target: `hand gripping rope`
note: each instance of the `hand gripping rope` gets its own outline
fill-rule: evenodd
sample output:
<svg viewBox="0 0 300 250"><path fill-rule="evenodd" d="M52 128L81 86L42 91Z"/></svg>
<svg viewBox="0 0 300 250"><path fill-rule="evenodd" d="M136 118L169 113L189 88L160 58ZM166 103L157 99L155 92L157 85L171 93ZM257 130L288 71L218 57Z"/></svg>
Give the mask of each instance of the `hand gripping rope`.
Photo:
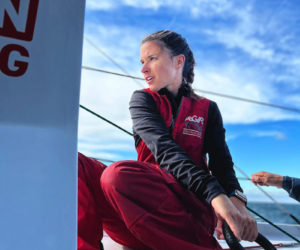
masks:
<svg viewBox="0 0 300 250"><path fill-rule="evenodd" d="M222 225L223 232L226 242L230 248L232 250L244 250L244 248L238 241L231 230L227 223L224 220L223 227ZM259 233L255 241L257 243L264 249L267 250L276 250L276 249L269 240L265 238L262 234Z"/></svg>

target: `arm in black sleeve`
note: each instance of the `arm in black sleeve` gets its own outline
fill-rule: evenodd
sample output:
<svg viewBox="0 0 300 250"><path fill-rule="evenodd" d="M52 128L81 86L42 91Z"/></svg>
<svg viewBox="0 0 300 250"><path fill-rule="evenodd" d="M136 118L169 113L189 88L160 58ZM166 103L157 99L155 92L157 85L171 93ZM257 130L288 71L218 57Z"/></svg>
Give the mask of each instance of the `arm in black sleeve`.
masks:
<svg viewBox="0 0 300 250"><path fill-rule="evenodd" d="M225 140L225 130L223 126L223 123L221 114L216 103L211 101L210 103L208 115L208 122L205 135L205 142L204 147L207 152L209 156L209 168L214 176L215 176L228 195L236 189L242 191L237 179L233 168L233 164L231 155Z"/></svg>
<svg viewBox="0 0 300 250"><path fill-rule="evenodd" d="M295 178L287 176L283 176L283 179L282 188L288 192L290 197L295 199L300 202L300 180L299 178Z"/></svg>
<svg viewBox="0 0 300 250"><path fill-rule="evenodd" d="M133 124L134 133L138 134L153 154L160 167L166 169L185 187L196 194L199 199L204 199L210 203L213 198L222 193L225 193L223 189L214 176L210 175L207 171L201 169L190 159L186 153L180 146L176 144L157 109L156 105L151 95L145 91L140 90L133 93L130 103L130 111Z"/></svg>

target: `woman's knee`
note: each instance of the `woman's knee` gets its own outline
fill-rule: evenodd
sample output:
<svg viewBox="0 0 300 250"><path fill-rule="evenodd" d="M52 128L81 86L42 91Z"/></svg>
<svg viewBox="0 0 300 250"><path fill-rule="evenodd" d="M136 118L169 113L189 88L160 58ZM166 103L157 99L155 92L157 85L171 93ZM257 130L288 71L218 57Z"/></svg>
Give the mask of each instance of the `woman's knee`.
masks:
<svg viewBox="0 0 300 250"><path fill-rule="evenodd" d="M145 164L141 162L133 161L120 161L122 162L117 162L111 165L104 171L100 181L102 189L108 200L113 201L120 201L124 199L128 199L136 202L141 205L145 207L155 207L166 197L171 193L164 179L160 173L150 165Z"/></svg>
<svg viewBox="0 0 300 250"><path fill-rule="evenodd" d="M112 188L115 189L122 189L124 185L125 185L129 184L131 177L130 178L131 173L135 171L134 169L138 167L137 164L133 164L133 162L129 161L120 161L112 164L104 170L100 180L101 185L104 190L108 190Z"/></svg>

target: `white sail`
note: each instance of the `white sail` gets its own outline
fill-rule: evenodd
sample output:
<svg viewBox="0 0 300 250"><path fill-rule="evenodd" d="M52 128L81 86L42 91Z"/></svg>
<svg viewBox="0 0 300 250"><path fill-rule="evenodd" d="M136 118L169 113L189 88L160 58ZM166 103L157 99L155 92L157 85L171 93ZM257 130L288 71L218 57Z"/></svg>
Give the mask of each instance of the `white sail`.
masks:
<svg viewBox="0 0 300 250"><path fill-rule="evenodd" d="M18 1L8 0L0 0L0 7L0 171L0 250L13 250L17 249L30 250L76 249L76 222L77 154L77 130L83 30L85 0L72 1L66 0L22 0Z"/></svg>

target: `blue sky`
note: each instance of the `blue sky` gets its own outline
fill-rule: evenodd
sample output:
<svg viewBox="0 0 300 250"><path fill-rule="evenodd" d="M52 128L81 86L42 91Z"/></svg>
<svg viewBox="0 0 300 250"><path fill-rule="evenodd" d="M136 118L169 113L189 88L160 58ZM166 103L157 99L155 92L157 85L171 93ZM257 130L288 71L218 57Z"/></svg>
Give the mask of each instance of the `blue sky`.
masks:
<svg viewBox="0 0 300 250"><path fill-rule="evenodd" d="M85 20L83 55L83 65L116 72L123 73L117 66L105 57L103 53L109 56L131 75L142 77L140 71L139 52L141 39L148 34L163 29L171 29L181 34L186 38L194 52L196 63L194 88L300 109L300 2L296 0L292 1L276 0L254 1L203 0L193 1L153 0L148 1L126 0L113 1L105 0L87 0ZM227 140L235 164L249 175L261 170L299 177L300 155L300 113L292 112L229 99L206 94L201 94L217 102L223 117ZM143 82L83 69L80 102L85 106L131 131L131 122L128 109L128 102L133 91L147 86ZM131 137L91 115L81 109L79 123L79 150L89 156L113 160L136 159L133 141ZM241 184L248 196L267 200L250 182L241 180ZM267 188L273 195L282 201L290 201L283 192L275 188ZM98 50L90 42L97 45ZM243 176L238 171L237 176Z"/></svg>

